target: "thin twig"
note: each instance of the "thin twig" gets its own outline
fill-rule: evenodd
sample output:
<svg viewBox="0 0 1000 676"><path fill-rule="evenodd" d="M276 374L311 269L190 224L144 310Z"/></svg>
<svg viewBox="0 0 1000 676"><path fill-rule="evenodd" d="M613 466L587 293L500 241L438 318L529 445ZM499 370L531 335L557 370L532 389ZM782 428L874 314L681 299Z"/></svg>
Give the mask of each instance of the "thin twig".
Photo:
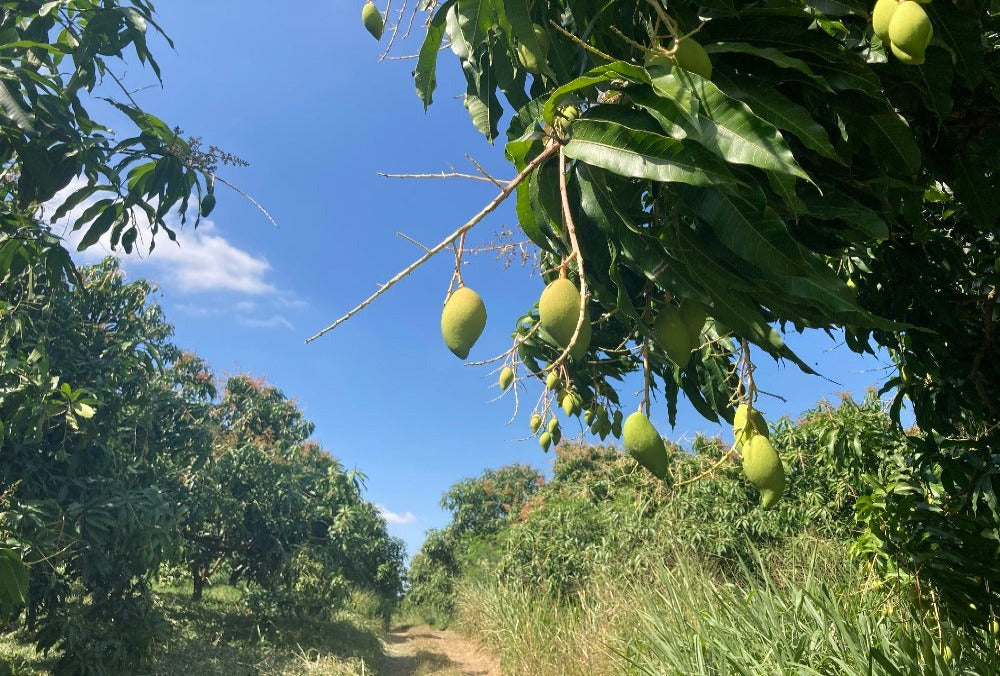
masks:
<svg viewBox="0 0 1000 676"><path fill-rule="evenodd" d="M572 33L566 30L554 21L550 20L550 24L559 32L588 51L610 62L621 60L608 54L590 45Z"/></svg>
<svg viewBox="0 0 1000 676"><path fill-rule="evenodd" d="M264 207L246 192L228 181L212 173L212 179L216 180L237 192L264 214L266 218L270 221L275 228L279 227L278 223Z"/></svg>
<svg viewBox="0 0 1000 676"><path fill-rule="evenodd" d="M432 179L455 178L461 178L484 182L488 182L496 184L499 188L504 188L507 183L493 178L471 174L462 173L454 171L447 173L443 171L439 173L413 173L397 174L378 172L377 175L384 178L403 179Z"/></svg>
<svg viewBox="0 0 1000 676"><path fill-rule="evenodd" d="M470 155L466 153L466 157L482 175L482 176L493 183L498 187L502 189L504 187L504 183L494 177L488 172Z"/></svg>
<svg viewBox="0 0 1000 676"><path fill-rule="evenodd" d="M558 151L559 147L555 145L551 145L546 148L533 160L489 203L469 221L429 250L419 259L396 275L386 283L380 286L379 290L339 319L313 336L307 339L306 343L312 342L335 328L352 317L370 304L389 289L407 276L432 257L441 251L481 221L494 210L513 193L516 187L536 169Z"/></svg>
<svg viewBox="0 0 1000 676"><path fill-rule="evenodd" d="M511 355L541 327L540 323L536 323L527 334L519 338L511 348L503 353L492 358L486 360L475 362L467 362L465 366L482 366L497 362Z"/></svg>
<svg viewBox="0 0 1000 676"><path fill-rule="evenodd" d="M688 484L701 480L713 473L728 461L732 460L732 451L727 451L725 455L721 458L709 468L698 475L674 484L673 488L676 489Z"/></svg>

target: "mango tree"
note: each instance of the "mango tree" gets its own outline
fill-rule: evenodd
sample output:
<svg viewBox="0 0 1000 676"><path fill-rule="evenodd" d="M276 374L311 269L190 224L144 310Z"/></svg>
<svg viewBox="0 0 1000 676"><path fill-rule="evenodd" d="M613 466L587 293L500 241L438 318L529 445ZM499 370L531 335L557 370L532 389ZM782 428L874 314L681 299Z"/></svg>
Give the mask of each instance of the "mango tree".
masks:
<svg viewBox="0 0 1000 676"><path fill-rule="evenodd" d="M491 141L501 140L516 174L489 205L378 291L382 293L414 267L448 247L461 259L466 233L511 195L520 227L540 251L544 282L573 289L514 318L514 348L501 359L524 381L536 377L553 391L536 412L542 419L571 396L569 411L586 413L591 430L603 436L622 432L614 413L636 404L621 400L615 383L628 372L643 372L646 384L639 410L645 416L653 397L663 401L672 424L681 393L709 420L732 420L738 403L752 408L757 395L752 363L765 355L813 371L794 351L790 333L842 331L851 349L866 354L886 349L899 369L883 383L897 421L905 397L911 399L920 431L861 514L870 527L865 542L890 567L931 582L950 611L981 626L1000 609L1000 513L996 497L1000 475L1000 367L997 360L1000 188L1000 6L993 0L882 1L873 27L872 4L858 0L765 0L748 4L726 0L536 0L445 0L424 3L426 33L414 70L416 90L425 107L432 101L441 46L449 46L465 76L464 102L473 124ZM546 448L552 432L533 419L532 427ZM647 465L669 482L669 469L647 458ZM371 302L376 294L316 336L331 329Z"/></svg>

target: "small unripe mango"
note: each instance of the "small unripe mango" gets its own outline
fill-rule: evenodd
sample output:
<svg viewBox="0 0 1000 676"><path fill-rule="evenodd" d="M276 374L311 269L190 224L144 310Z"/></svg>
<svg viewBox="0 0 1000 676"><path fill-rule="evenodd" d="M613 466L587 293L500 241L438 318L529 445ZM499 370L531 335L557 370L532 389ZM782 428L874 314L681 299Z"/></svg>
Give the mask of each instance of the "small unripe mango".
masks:
<svg viewBox="0 0 1000 676"><path fill-rule="evenodd" d="M670 359L682 369L686 367L690 359L692 347L689 331L679 310L673 307L668 307L660 312L653 325L654 338L661 348L665 350Z"/></svg>
<svg viewBox="0 0 1000 676"><path fill-rule="evenodd" d="M382 36L384 28L384 22L381 14L373 2L370 0L362 7L362 18L364 26L368 31L376 40L380 40Z"/></svg>
<svg viewBox="0 0 1000 676"><path fill-rule="evenodd" d="M540 297L538 305L541 325L557 343L564 348L568 345L576 329L580 311L580 292L576 285L567 278L559 278L547 285ZM587 352L591 337L591 330L589 314L585 308L582 326L570 356L574 359L579 359Z"/></svg>
<svg viewBox="0 0 1000 676"><path fill-rule="evenodd" d="M479 294L465 286L457 288L446 303L441 316L441 325L442 335L447 346L455 355L462 359L467 358L470 350L483 331L486 323L486 308Z"/></svg>
<svg viewBox="0 0 1000 676"><path fill-rule="evenodd" d="M783 466L779 456L767 437L762 434L755 434L744 445L742 449L742 457L744 473L751 482L761 493L761 506L766 509L772 507L782 495L785 487L785 478Z"/></svg>
<svg viewBox="0 0 1000 676"><path fill-rule="evenodd" d="M510 387L514 380L514 371L509 367L504 367L500 374L498 382L501 389L505 391Z"/></svg>
<svg viewBox="0 0 1000 676"><path fill-rule="evenodd" d="M552 433L559 429L559 424L558 419L552 418L549 423L547 427L548 431Z"/></svg>
<svg viewBox="0 0 1000 676"><path fill-rule="evenodd" d="M911 58L909 63L917 64L924 62L924 53L933 36L933 28L929 18L922 6L914 0L904 0L892 15L888 28L888 34L894 53L902 52Z"/></svg>
<svg viewBox="0 0 1000 676"><path fill-rule="evenodd" d="M529 426L533 434L538 432L542 424L542 420L541 416L536 413L530 417L529 422Z"/></svg>
<svg viewBox="0 0 1000 676"><path fill-rule="evenodd" d="M574 415L575 407L575 400L573 394L568 394L563 400L561 406L564 412L568 416Z"/></svg>
<svg viewBox="0 0 1000 676"><path fill-rule="evenodd" d="M555 390L559 385L559 374L555 371L551 371L546 379L546 388L549 390Z"/></svg>
<svg viewBox="0 0 1000 676"><path fill-rule="evenodd" d="M527 43L522 42L517 45L516 50L518 60L527 71L537 74L542 72L546 57L550 44L549 38L547 32L540 26L534 23L533 28L534 35L541 52L535 53Z"/></svg>
<svg viewBox="0 0 1000 676"><path fill-rule="evenodd" d="M763 435L764 437L769 438L769 430L766 421L758 410L754 409L748 419L749 406L745 403L741 403L737 408L734 417L733 429L735 442L734 445L738 448L742 446L749 438L757 434Z"/></svg>
<svg viewBox="0 0 1000 676"><path fill-rule="evenodd" d="M666 476L668 468L668 462L664 442L644 412L635 412L625 420L623 441L625 448L633 458L657 477L662 479Z"/></svg>
<svg viewBox="0 0 1000 676"><path fill-rule="evenodd" d="M712 64L710 58L701 45L692 38L688 37L674 43L678 49L672 58L680 68L699 75L705 79L710 79L712 74Z"/></svg>
<svg viewBox="0 0 1000 676"><path fill-rule="evenodd" d="M547 432L543 432L539 438L539 443L542 449L547 452L551 444L551 435Z"/></svg>

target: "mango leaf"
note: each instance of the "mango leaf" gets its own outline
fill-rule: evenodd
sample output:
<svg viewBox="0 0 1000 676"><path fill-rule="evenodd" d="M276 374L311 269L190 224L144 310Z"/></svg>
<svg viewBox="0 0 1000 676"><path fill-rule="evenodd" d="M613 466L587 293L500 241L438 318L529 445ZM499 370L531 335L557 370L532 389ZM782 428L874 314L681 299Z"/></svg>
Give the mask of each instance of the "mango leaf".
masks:
<svg viewBox="0 0 1000 676"><path fill-rule="evenodd" d="M714 259L706 253L707 247L692 228L674 228L668 234L668 245L672 253L685 262L686 271L712 301L710 315L730 327L737 336L744 337L762 348L776 358L784 358L795 363L804 373L817 374L814 370L781 341L774 341L773 328L769 326L760 309L745 292L747 283L743 281L733 282L733 273L723 270Z"/></svg>
<svg viewBox="0 0 1000 676"><path fill-rule="evenodd" d="M843 164L832 145L825 128L816 121L806 108L790 100L776 89L763 84L758 80L736 75L731 78L720 72L713 77L713 82L730 97L746 103L755 114L779 129L792 133L807 147L823 156Z"/></svg>
<svg viewBox="0 0 1000 676"><path fill-rule="evenodd" d="M678 69L673 73L653 80L653 90L683 106L685 98L691 90L699 103L697 110L697 122L701 131L697 141L730 163L751 165L767 171L783 172L812 182L809 177L799 165L776 127L758 116L745 104L728 96L713 83L694 74Z"/></svg>
<svg viewBox="0 0 1000 676"><path fill-rule="evenodd" d="M795 70L806 76L821 89L832 94L832 89L826 81L812 70L808 63L781 50L773 47L762 47L745 42L722 42L705 45L706 52L710 54L717 53L736 53L742 55L751 55L768 61L781 68Z"/></svg>
<svg viewBox="0 0 1000 676"><path fill-rule="evenodd" d="M427 33L419 52L414 77L417 93L424 105L425 111L432 102L432 94L437 85L436 76L436 69L441 45L446 29L446 17L458 0L447 0L437 10L430 22Z"/></svg>
<svg viewBox="0 0 1000 676"><path fill-rule="evenodd" d="M27 600L29 572L27 568L23 563L19 554L11 548L0 548L0 609L15 609L23 605Z"/></svg>
<svg viewBox="0 0 1000 676"><path fill-rule="evenodd" d="M723 162L696 145L651 132L627 127L623 123L625 117L614 110L604 111L588 111L587 115L575 121L572 128L572 138L565 148L566 156L610 170L620 175L666 182L679 182L705 186L736 182L734 177Z"/></svg>
<svg viewBox="0 0 1000 676"><path fill-rule="evenodd" d="M791 236L781 218L762 204L755 204L744 198L729 194L719 189L711 188L695 190L679 186L678 191L685 202L699 218L711 227L719 241L738 256L765 272L797 274L807 271L808 267L801 248Z"/></svg>
<svg viewBox="0 0 1000 676"><path fill-rule="evenodd" d="M805 0L806 7L812 8L826 16L842 16L853 15L867 17L869 12L868 6L859 0Z"/></svg>
<svg viewBox="0 0 1000 676"><path fill-rule="evenodd" d="M910 129L895 111L864 116L859 122L863 139L886 166L896 169L902 167L908 175L914 175L919 171L921 164L921 153Z"/></svg>
<svg viewBox="0 0 1000 676"><path fill-rule="evenodd" d="M886 239L889 235L889 228L883 219L874 211L862 205L857 201L841 192L831 191L831 194L822 196L811 195L802 199L810 215L822 220L830 220L842 222L848 231L855 234L856 238L850 241L861 242Z"/></svg>
<svg viewBox="0 0 1000 676"><path fill-rule="evenodd" d="M969 89L973 89L981 83L985 75L984 66L984 50L982 33L974 12L965 7L960 7L948 2L936 2L924 6L934 28L935 40L944 42L950 51L955 63L955 69L966 81Z"/></svg>
<svg viewBox="0 0 1000 676"><path fill-rule="evenodd" d="M642 68L625 62L619 61L595 68L581 76L559 87L550 95L543 108L542 115L546 122L552 123L556 109L567 95L582 89L586 89L605 82L623 79L633 83L648 84L650 79L647 74Z"/></svg>

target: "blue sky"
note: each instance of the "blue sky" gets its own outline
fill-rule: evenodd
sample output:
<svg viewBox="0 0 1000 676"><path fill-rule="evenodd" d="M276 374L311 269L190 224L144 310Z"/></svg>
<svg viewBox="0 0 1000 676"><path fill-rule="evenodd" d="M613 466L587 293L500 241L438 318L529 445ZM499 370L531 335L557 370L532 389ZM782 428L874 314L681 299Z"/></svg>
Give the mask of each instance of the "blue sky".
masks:
<svg viewBox="0 0 1000 676"><path fill-rule="evenodd" d="M442 345L438 318L454 264L447 252L430 262L346 324L309 346L303 340L336 319L423 252L397 231L431 246L466 221L496 194L492 185L464 180L389 180L376 173L432 173L444 170L472 171L467 153L500 178L512 177L501 146L492 146L474 130L460 101L464 86L455 58L443 53L434 104L425 115L412 83L413 60L378 60L382 49L360 26L360 0L278 6L256 0L238 3L175 0L157 3L159 21L176 43L176 52L156 41L164 83L135 65L121 70L140 103L169 123L250 161L250 168L224 168L219 173L261 202L280 224L277 229L244 198L220 185L216 212L197 230L183 229L180 248L163 239L152 256L125 261L128 271L159 283L158 299L176 329L176 343L207 358L219 377L246 372L262 376L298 403L316 426L315 439L347 465L367 474L368 498L386 509L391 529L415 553L427 529L445 524L449 517L437 504L450 484L489 468L520 461L547 469L550 459L527 434L527 418L542 384L526 381L520 416L508 427L514 404L509 396L496 402L495 376L489 368L465 366ZM815 336L788 336L789 344L833 381L806 376L792 366L761 361L756 378L759 388L782 394L788 403L762 397L759 406L769 418L801 413L823 397L834 399L844 390L858 394L884 378L889 360L863 360L818 332ZM484 296L490 319L469 360L487 358L509 349L512 324L537 298L543 285L535 272L516 263L507 270L487 253L465 267L465 282ZM665 406L655 408L652 420L666 437L690 440L697 432L731 438L731 430L709 423L683 404L676 429L667 427ZM517 227L512 204L505 205L471 232L470 244L487 243L505 226ZM414 54L420 44L413 38L395 48L397 55ZM639 397L630 391L620 393L628 410L636 406ZM564 435L575 436L578 425L564 423ZM101 256L98 248L81 257L82 262Z"/></svg>

